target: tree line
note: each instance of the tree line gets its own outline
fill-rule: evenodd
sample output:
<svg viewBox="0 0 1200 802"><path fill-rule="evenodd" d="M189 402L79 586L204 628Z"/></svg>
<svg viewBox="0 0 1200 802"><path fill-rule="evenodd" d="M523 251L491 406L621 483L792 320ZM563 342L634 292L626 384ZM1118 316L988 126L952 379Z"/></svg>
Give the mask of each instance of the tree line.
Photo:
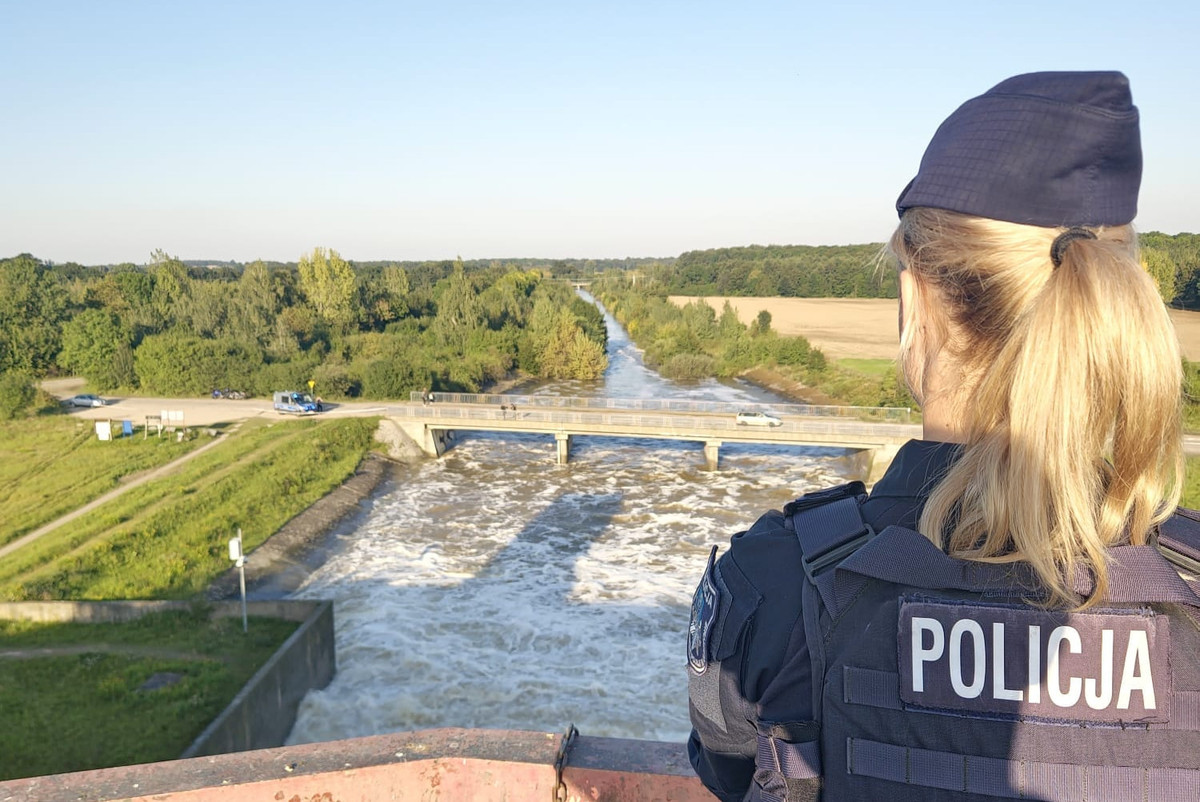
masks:
<svg viewBox="0 0 1200 802"><path fill-rule="evenodd" d="M468 267L460 261L429 262L406 266L390 263L352 264L333 250L316 248L293 266L255 262L245 266L193 267L159 250L147 266L90 267L48 264L26 254L0 261L0 417L29 405L32 379L65 374L82 375L99 392L121 389L153 395L201 395L222 387L263 395L315 381L315 391L326 397L398 398L420 389L473 392L516 371L549 378L596 378L606 368L606 334L601 312L575 295L568 283L550 280L549 271L496 263Z"/></svg>
<svg viewBox="0 0 1200 802"><path fill-rule="evenodd" d="M672 263L654 266L652 276L671 294L707 296L830 297L895 298L897 290L894 271L876 269L881 243L837 246L748 246L684 252Z"/></svg>
<svg viewBox="0 0 1200 802"><path fill-rule="evenodd" d="M684 252L676 260L646 266L653 280L670 294L704 296L830 297L897 298L896 271L881 263L882 243L837 246L750 246ZM1200 309L1200 235L1185 233L1170 235L1157 232L1139 234L1139 246L1143 264L1155 280L1165 302L1179 308Z"/></svg>

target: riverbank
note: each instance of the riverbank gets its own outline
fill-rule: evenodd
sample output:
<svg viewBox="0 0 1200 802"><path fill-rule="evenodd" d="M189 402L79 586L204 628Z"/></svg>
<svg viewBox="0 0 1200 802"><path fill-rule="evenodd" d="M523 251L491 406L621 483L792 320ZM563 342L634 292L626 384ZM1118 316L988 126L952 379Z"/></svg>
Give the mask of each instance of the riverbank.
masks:
<svg viewBox="0 0 1200 802"><path fill-rule="evenodd" d="M285 595L300 586L312 570L323 561L321 544L340 525L363 511L363 503L368 500L387 476L392 460L379 452L371 451L366 454L354 473L342 484L295 516L247 556L245 568L248 595L258 598L271 598ZM240 591L239 571L232 567L212 582L205 594L206 598L213 600L238 598ZM492 394L502 394L525 385L535 378L527 374L515 372L486 386L483 391ZM389 439L382 424L375 438L388 444ZM413 458L424 458L414 451Z"/></svg>
<svg viewBox="0 0 1200 802"><path fill-rule="evenodd" d="M291 519L252 552L248 553L245 567L248 592L259 598L283 595L301 584L313 567L312 558L320 549L320 544L337 526L363 510L362 505L386 477L390 461L380 453L371 451L366 454L353 474L337 487ZM238 598L240 593L238 569L230 568L211 583L204 596L211 600Z"/></svg>
<svg viewBox="0 0 1200 802"><path fill-rule="evenodd" d="M759 366L743 372L739 377L759 387L783 396L796 403L818 405L838 405L840 402L812 387L805 385L770 368Z"/></svg>

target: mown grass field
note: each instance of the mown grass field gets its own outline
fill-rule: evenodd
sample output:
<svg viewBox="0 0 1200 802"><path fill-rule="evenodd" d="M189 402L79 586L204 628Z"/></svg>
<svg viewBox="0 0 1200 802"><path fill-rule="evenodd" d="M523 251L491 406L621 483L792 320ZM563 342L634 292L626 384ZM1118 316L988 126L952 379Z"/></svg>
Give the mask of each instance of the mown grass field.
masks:
<svg viewBox="0 0 1200 802"><path fill-rule="evenodd" d="M0 424L0 546L91 501L119 485L122 480L172 461L202 444L199 440L176 441L173 437L144 437L140 434L108 442L98 441L91 422L63 416L47 416Z"/></svg>
<svg viewBox="0 0 1200 802"><path fill-rule="evenodd" d="M880 378L898 369L894 358L842 358L837 360L837 364L842 367L871 377Z"/></svg>
<svg viewBox="0 0 1200 802"><path fill-rule="evenodd" d="M338 486L352 473L370 446L377 421L373 418L346 418L333 420L248 421L221 444L181 466L178 472L135 488L7 556L0 564L0 599L184 599L198 596L219 573L229 568L227 541L242 527L246 551L255 548L289 519Z"/></svg>
<svg viewBox="0 0 1200 802"><path fill-rule="evenodd" d="M771 328L783 335L802 335L828 356L840 361L844 358L894 358L898 345L897 301L893 299L744 297L712 297L703 298L720 314L726 299L733 307L742 323L749 325L763 309L771 313ZM1169 309L1168 313L1175 327L1184 357L1191 361L1200 361L1200 312L1174 309ZM698 299L691 296L671 296L671 301L681 306Z"/></svg>
<svg viewBox="0 0 1200 802"><path fill-rule="evenodd" d="M275 619L250 619L248 632L242 632L240 619L209 619L202 606L191 612L158 613L130 622L105 624L0 622L0 748L0 780L177 758L299 624ZM31 657L3 656L14 649L81 648L81 653ZM139 690L155 673L178 674L178 682L152 690Z"/></svg>

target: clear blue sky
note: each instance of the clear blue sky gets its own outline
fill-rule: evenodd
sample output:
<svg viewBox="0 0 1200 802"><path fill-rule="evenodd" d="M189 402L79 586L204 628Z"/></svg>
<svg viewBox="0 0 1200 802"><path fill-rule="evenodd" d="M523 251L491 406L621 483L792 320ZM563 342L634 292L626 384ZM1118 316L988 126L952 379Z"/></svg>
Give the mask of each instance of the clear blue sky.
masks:
<svg viewBox="0 0 1200 802"><path fill-rule="evenodd" d="M59 262L144 262L155 247L184 258L293 260L319 244L354 259L673 256L684 250L750 244L838 244L884 240L895 223L893 205L936 127L959 103L1015 73L1049 69L1120 69L1129 76L1142 117L1146 165L1137 226L1169 233L1200 230L1200 3L1190 0L1140 4L1100 2L653 2L212 2L0 2L0 257L25 252Z"/></svg>

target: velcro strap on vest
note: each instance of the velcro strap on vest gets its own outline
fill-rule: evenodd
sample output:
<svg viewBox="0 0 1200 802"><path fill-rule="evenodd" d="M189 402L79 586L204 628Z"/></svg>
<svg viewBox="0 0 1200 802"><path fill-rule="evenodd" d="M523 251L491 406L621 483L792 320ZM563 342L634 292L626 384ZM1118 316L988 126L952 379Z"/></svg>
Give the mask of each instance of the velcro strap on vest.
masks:
<svg viewBox="0 0 1200 802"><path fill-rule="evenodd" d="M896 710L906 709L900 695L900 677L898 673L852 666L843 666L843 702L850 704ZM1127 722L1120 725L1125 729L1200 731L1200 691L1174 691L1166 700L1167 720L1163 722ZM1062 726L1062 720L1047 719L1050 726ZM1041 724L1034 716L1023 720L1027 724ZM937 715L954 715L945 711L939 711Z"/></svg>
<svg viewBox="0 0 1200 802"><path fill-rule="evenodd" d="M783 777L793 779L812 779L821 777L820 745L818 741L808 741L797 743L792 743L758 733L757 738L756 768L779 772Z"/></svg>
<svg viewBox="0 0 1200 802"><path fill-rule="evenodd" d="M802 552L802 567L809 581L818 589L823 605L835 615L839 607L834 589L834 574L832 569L857 551L875 536L874 530L862 519L858 498L842 496L815 506L807 506L795 509L787 519L797 536Z"/></svg>
<svg viewBox="0 0 1200 802"><path fill-rule="evenodd" d="M795 516L793 524L803 549L803 567L810 581L815 581L816 575L836 565L863 545L875 534L873 529L863 521L857 499L845 498L824 505L803 510Z"/></svg>
<svg viewBox="0 0 1200 802"><path fill-rule="evenodd" d="M1089 802L1141 802L1145 800L1200 799L1200 770L1188 769L1072 765L984 757L921 749L854 738L847 738L847 770L850 774L918 786L1006 798L1071 799Z"/></svg>
<svg viewBox="0 0 1200 802"><path fill-rule="evenodd" d="M1173 516L1158 526L1157 535L1152 542L1163 554L1167 559L1181 568L1195 575L1200 575L1200 512L1179 507Z"/></svg>
<svg viewBox="0 0 1200 802"><path fill-rule="evenodd" d="M917 532L896 526L889 526L862 548L856 551L839 564L838 574L848 572L909 586L932 589L952 589L976 592L1003 591L1022 592L1020 577L1024 575L1031 581L1035 579L1026 564L994 564L956 559L948 556ZM1109 549L1109 590L1103 601L1118 603L1175 603L1200 608L1200 598L1156 550L1149 546L1124 546ZM1085 594L1090 590L1090 575L1081 571L1074 578L1074 589ZM1036 586L1027 585L1025 593Z"/></svg>

